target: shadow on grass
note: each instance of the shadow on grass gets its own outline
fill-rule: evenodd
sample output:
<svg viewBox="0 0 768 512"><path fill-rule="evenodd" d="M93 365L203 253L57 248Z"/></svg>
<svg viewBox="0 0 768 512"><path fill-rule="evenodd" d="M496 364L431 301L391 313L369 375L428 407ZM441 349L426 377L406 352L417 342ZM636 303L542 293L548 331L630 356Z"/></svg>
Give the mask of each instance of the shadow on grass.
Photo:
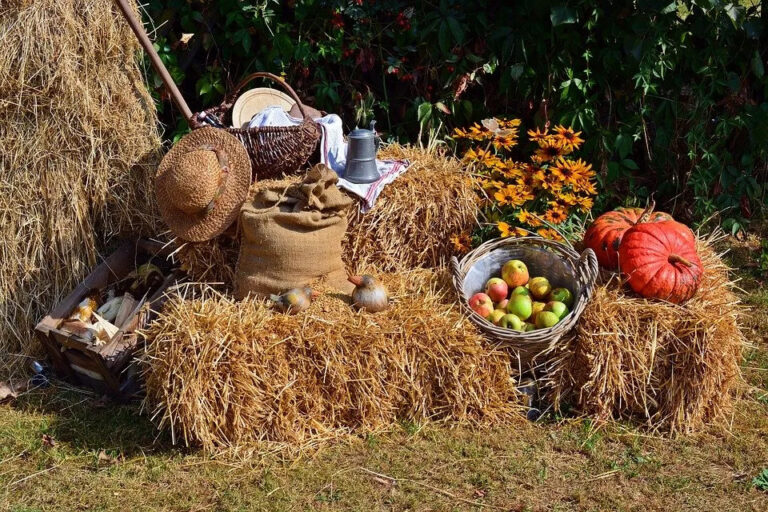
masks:
<svg viewBox="0 0 768 512"><path fill-rule="evenodd" d="M20 396L13 405L15 409L28 413L46 416L43 427L44 433L52 437L56 442L65 443L75 452L104 451L112 456L121 455L127 457L138 454L184 453L185 449L172 445L170 436L167 432L159 431L146 414L142 414L139 401L123 404L111 402L103 403L97 396L76 391L66 385L62 386L55 384L49 388L38 389Z"/></svg>

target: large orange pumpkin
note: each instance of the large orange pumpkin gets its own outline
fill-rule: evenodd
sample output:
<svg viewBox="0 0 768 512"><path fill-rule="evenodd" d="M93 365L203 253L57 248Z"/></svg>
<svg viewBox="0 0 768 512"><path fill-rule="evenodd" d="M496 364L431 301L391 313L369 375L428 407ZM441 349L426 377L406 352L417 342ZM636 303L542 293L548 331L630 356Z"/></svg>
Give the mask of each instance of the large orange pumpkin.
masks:
<svg viewBox="0 0 768 512"><path fill-rule="evenodd" d="M640 208L619 208L601 215L594 221L585 234L584 241L585 245L593 250L596 254L599 264L606 269L613 270L618 269L618 251L624 233L640 221L646 211ZM671 215L661 212L649 212L643 222L656 222L672 220Z"/></svg>
<svg viewBox="0 0 768 512"><path fill-rule="evenodd" d="M702 263L696 251L695 236L689 227L672 220L652 223L639 223L625 232L619 249L619 257L621 272L627 277L630 287L643 297L660 299L675 303L681 303L693 297L698 287L703 271Z"/></svg>

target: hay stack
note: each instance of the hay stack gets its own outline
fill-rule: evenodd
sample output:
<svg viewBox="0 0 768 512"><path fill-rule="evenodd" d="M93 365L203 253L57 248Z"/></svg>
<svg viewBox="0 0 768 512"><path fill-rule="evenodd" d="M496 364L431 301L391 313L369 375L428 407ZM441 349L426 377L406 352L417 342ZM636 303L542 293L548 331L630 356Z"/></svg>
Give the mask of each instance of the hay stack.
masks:
<svg viewBox="0 0 768 512"><path fill-rule="evenodd" d="M0 376L17 371L25 361L21 356L38 351L31 333L35 322L75 285L99 260L99 250L105 240L119 233L147 230L155 225L151 179L160 143L153 103L143 84L137 64L138 44L111 0L37 0L0 2L0 202Z"/></svg>
<svg viewBox="0 0 768 512"><path fill-rule="evenodd" d="M422 421L440 419L475 422L501 422L517 416L519 408L509 355L486 346L478 333L451 304L447 279L423 270L384 278L395 304L386 312L374 315L355 313L342 296L330 292L320 298L303 314L292 316L274 313L265 303L253 300L238 302L209 290L201 299L187 300L178 297L170 301L147 331L148 348L143 360L146 370L147 406L163 426L188 443L201 444L207 451L264 442L272 446L302 448L350 433L359 434L389 428L399 419Z"/></svg>
<svg viewBox="0 0 768 512"><path fill-rule="evenodd" d="M409 159L412 163L411 168L384 189L373 210L362 215L357 207L350 210L348 231L344 244L344 260L349 270L353 273L406 271L415 268L430 268L444 265L458 251L451 239L453 235L469 236L475 227L478 208L477 195L472 176L464 170L458 160L443 156L434 151L392 144L385 147L379 154L379 158ZM239 248L239 238L227 234L210 241L180 244L177 257L192 278L200 282L223 283L225 289L231 289ZM253 184L251 195L262 186L275 184L274 179ZM300 179L302 174L281 180L287 185Z"/></svg>
<svg viewBox="0 0 768 512"><path fill-rule="evenodd" d="M384 189L373 210L364 215L356 211L351 212L348 234L345 244L345 261L356 271L397 271L420 267L435 267L445 264L457 252L451 239L452 235L469 235L475 227L478 208L478 198L473 179L458 160L419 148L394 144L384 147L378 158L409 159L412 164L408 171Z"/></svg>
<svg viewBox="0 0 768 512"><path fill-rule="evenodd" d="M624 288L615 280L597 287L590 303L581 317L576 334L558 349L550 373L551 395L556 405L566 402L573 403L583 412L601 419L638 419L654 430L674 433L686 433L698 430L708 423L721 423L729 417L740 379L739 365L745 340L738 326L740 311L727 268L713 248L715 237L699 241L698 248L705 270L697 295L682 306L639 298Z"/></svg>

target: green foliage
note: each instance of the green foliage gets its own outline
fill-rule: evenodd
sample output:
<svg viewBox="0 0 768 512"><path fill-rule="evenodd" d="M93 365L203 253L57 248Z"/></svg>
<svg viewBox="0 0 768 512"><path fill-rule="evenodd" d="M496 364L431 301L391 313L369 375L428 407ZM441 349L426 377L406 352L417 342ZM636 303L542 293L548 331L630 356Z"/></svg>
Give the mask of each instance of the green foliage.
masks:
<svg viewBox="0 0 768 512"><path fill-rule="evenodd" d="M218 101L244 74L261 69L284 75L306 101L322 109L340 113L348 123L362 123L377 117L379 128L402 140L431 139L491 115L521 118L526 125L563 124L582 130L589 141L583 155L596 164L602 194L597 209L654 196L661 206L686 220L703 219L717 213L727 229L740 231L751 216L766 212L767 191L768 89L765 60L768 49L768 15L754 2L641 0L632 3L597 0L491 2L447 0L411 3L400 0L227 0L190 2L186 0L150 0L146 10L158 28L156 40L163 59L197 111ZM163 118L173 127L176 123L166 108ZM153 77L149 83L157 90L161 84Z"/></svg>
<svg viewBox="0 0 768 512"><path fill-rule="evenodd" d="M768 468L764 468L762 472L755 477L752 481L753 486L758 489L764 491L768 491Z"/></svg>

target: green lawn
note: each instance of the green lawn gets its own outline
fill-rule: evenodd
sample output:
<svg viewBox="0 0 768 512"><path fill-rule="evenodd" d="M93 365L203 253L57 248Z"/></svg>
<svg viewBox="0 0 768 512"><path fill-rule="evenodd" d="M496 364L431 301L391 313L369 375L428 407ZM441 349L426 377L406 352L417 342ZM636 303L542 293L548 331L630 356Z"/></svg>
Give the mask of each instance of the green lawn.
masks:
<svg viewBox="0 0 768 512"><path fill-rule="evenodd" d="M158 433L135 405L102 407L94 397L73 390L51 389L25 396L12 405L0 406L0 510L24 511L43 510L469 510L676 510L768 511L768 488L752 482L768 465L768 289L754 268L742 274L745 301L752 309L747 331L753 346L744 361L744 374L751 388L746 399L738 404L730 433L712 432L672 440L650 436L627 425L613 425L595 432L587 420L570 420L488 431L432 425L421 429L406 424L396 432L331 446L309 458L290 463L270 456L246 463L212 459L194 451L172 447L167 436ZM734 247L734 263L748 269L749 247Z"/></svg>

